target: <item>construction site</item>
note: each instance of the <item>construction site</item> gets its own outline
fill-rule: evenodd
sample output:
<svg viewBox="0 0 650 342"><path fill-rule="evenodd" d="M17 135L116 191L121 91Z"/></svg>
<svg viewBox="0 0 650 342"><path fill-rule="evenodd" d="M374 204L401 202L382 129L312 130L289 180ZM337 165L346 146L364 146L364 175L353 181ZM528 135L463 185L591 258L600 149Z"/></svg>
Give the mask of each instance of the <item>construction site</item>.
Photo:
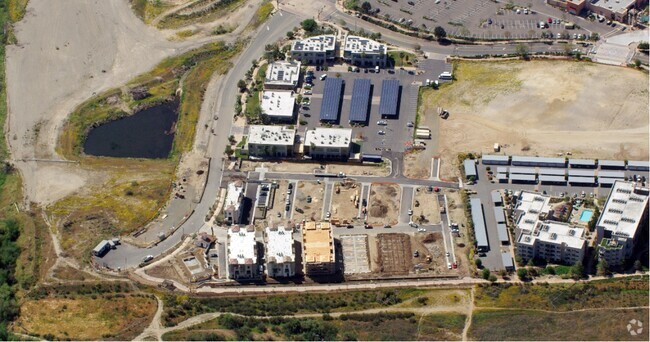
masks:
<svg viewBox="0 0 650 342"><path fill-rule="evenodd" d="M400 187L396 184L372 184L370 190L370 196L368 205L368 216L367 221L369 225L374 226L394 225L398 223L397 219L399 212L401 193Z"/></svg>

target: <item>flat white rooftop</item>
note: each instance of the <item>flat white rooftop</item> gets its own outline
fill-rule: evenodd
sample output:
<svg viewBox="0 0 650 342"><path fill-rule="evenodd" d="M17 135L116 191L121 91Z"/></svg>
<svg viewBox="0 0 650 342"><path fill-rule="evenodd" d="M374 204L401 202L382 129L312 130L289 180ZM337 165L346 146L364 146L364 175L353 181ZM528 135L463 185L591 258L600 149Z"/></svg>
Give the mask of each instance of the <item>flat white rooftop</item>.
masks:
<svg viewBox="0 0 650 342"><path fill-rule="evenodd" d="M228 188L224 208L235 207L239 206L239 200L242 193L244 189L244 185L242 181L237 181L228 183Z"/></svg>
<svg viewBox="0 0 650 342"><path fill-rule="evenodd" d="M267 241L266 243L267 253L266 257L269 262L273 261L277 263L290 262L295 261L295 257L293 233L293 229L288 227L280 226L275 227L267 227L266 230Z"/></svg>
<svg viewBox="0 0 650 342"><path fill-rule="evenodd" d="M539 213L547 213L551 210L550 201L550 196L543 195L538 193L526 191L521 191L521 192L516 209L523 211L522 215L517 223L518 228L527 231L532 232L539 218Z"/></svg>
<svg viewBox="0 0 650 342"><path fill-rule="evenodd" d="M586 241L584 237L585 235L585 228L569 226L568 224L551 221L539 221L532 232L523 233L519 238L519 242L523 244L532 245L536 239L545 243L562 244L572 248L579 249L583 247Z"/></svg>
<svg viewBox="0 0 650 342"><path fill-rule="evenodd" d="M635 2L635 0L586 0L592 4L590 5L608 9L614 12L622 12L626 9L631 7Z"/></svg>
<svg viewBox="0 0 650 342"><path fill-rule="evenodd" d="M380 54L386 54L386 45L367 38L356 36L352 36L348 35L345 40L344 51L353 53Z"/></svg>
<svg viewBox="0 0 650 342"><path fill-rule="evenodd" d="M611 231L613 236L633 237L639 224L645 209L648 204L648 189L635 189L635 183L617 180L613 186L598 223L598 226L602 226L607 230Z"/></svg>
<svg viewBox="0 0 650 342"><path fill-rule="evenodd" d="M329 128L317 127L311 130L307 130L306 133L304 144L309 146L313 145L319 147L349 147L352 136L352 129L342 128Z"/></svg>
<svg viewBox="0 0 650 342"><path fill-rule="evenodd" d="M302 40L294 41L292 45L292 51L303 51L318 52L333 51L335 48L336 37L333 35L321 35L307 38Z"/></svg>
<svg viewBox="0 0 650 342"><path fill-rule="evenodd" d="M263 92L261 105L263 113L269 116L273 117L292 118L294 109L295 101L292 92L288 91L267 91L269 90Z"/></svg>
<svg viewBox="0 0 650 342"><path fill-rule="evenodd" d="M245 227L233 226L228 229L228 258L229 264L254 264L256 256L255 251L256 246L255 235L255 231L253 226Z"/></svg>
<svg viewBox="0 0 650 342"><path fill-rule="evenodd" d="M250 125L247 142L248 144L267 145L279 145L290 146L294 144L295 138L295 130L284 126L256 125Z"/></svg>
<svg viewBox="0 0 650 342"><path fill-rule="evenodd" d="M265 84L270 85L289 85L293 86L297 85L300 73L300 69L301 63L297 62L275 61L277 62L269 63L266 74Z"/></svg>

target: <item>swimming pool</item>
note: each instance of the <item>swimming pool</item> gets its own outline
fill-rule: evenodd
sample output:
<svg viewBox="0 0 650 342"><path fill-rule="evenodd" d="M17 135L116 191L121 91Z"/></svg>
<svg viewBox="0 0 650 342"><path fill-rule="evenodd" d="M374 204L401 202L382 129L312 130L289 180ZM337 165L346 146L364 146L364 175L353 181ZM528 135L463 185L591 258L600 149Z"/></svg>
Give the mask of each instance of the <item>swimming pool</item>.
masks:
<svg viewBox="0 0 650 342"><path fill-rule="evenodd" d="M591 218L593 215L593 211L591 210L585 210L581 213L580 217L580 221L585 222L589 222Z"/></svg>

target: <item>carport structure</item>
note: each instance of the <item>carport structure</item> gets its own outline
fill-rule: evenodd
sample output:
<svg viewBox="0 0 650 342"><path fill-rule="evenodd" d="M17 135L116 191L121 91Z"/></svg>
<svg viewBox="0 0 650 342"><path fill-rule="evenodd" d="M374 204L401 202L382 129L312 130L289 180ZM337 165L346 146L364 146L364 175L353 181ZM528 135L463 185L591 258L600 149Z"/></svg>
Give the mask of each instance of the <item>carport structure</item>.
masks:
<svg viewBox="0 0 650 342"><path fill-rule="evenodd" d="M382 117L386 116L390 116L395 117L398 113L399 94L400 86L399 80L383 80L382 85L381 96L379 109L379 113Z"/></svg>
<svg viewBox="0 0 650 342"><path fill-rule="evenodd" d="M334 122L338 120L339 112L343 89L344 81L339 78L326 78L324 86L323 98L321 106L320 119L321 121Z"/></svg>
<svg viewBox="0 0 650 342"><path fill-rule="evenodd" d="M371 81L368 79L355 79L353 86L349 118L349 123L365 123L368 121L369 113L369 109L371 86Z"/></svg>

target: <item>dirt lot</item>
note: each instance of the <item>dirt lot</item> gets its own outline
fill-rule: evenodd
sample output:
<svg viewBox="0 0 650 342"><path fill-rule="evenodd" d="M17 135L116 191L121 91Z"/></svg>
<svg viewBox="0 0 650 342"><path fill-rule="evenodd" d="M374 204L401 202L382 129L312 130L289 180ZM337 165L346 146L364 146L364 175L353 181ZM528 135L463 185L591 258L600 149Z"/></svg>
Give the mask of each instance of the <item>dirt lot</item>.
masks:
<svg viewBox="0 0 650 342"><path fill-rule="evenodd" d="M361 197L361 184L352 182L339 182L335 184L332 199L331 211L333 219L339 219L342 221L347 220L345 221L352 222L358 216L359 212L358 205L360 205ZM357 197L357 202L355 206L354 198Z"/></svg>
<svg viewBox="0 0 650 342"><path fill-rule="evenodd" d="M432 272L435 274L441 274L448 273L445 257L444 242L442 233L438 232L432 233L417 233L412 240L412 249L419 251L419 256L412 259L416 268L425 273Z"/></svg>
<svg viewBox="0 0 650 342"><path fill-rule="evenodd" d="M408 234L389 233L385 234L377 234L376 240L377 248L376 258L373 262L373 271L389 275L405 275L409 273L413 266L413 258L411 246L411 238Z"/></svg>
<svg viewBox="0 0 650 342"><path fill-rule="evenodd" d="M294 201L294 207L302 209L305 213L301 213L294 211L293 215L294 221L309 220L316 221L321 220L323 208L323 200L325 185L314 182L298 182L297 186L297 190ZM307 196L311 196L312 202L307 204Z"/></svg>
<svg viewBox="0 0 650 342"><path fill-rule="evenodd" d="M468 274L469 270L469 265L467 257L470 245L472 244L467 241L467 236L466 232L469 228L464 211L463 205L459 191L446 190L448 205L448 214L451 221L452 222L458 223L461 235L460 237L454 237L454 243L455 255L457 259L458 268L457 271L461 274Z"/></svg>
<svg viewBox="0 0 650 342"><path fill-rule="evenodd" d="M409 152L404 155L404 175L409 178L418 179L428 179L431 175L431 163L432 155L435 151L431 149L425 150L414 150ZM421 124L425 126L427 124Z"/></svg>
<svg viewBox="0 0 650 342"><path fill-rule="evenodd" d="M372 184L370 190L370 194L368 210L368 224L375 226L382 226L386 224L394 225L398 223L397 218L398 217L399 203L401 196L401 190L397 184Z"/></svg>
<svg viewBox="0 0 650 342"><path fill-rule="evenodd" d="M265 167L272 172L287 172L308 173L312 173L316 170L333 173L343 172L349 175L361 175L388 176L390 173L390 167L387 165L366 165L344 164L328 164L282 161L242 161L241 171L253 171L259 167ZM325 170L321 169L321 165L325 167Z"/></svg>
<svg viewBox="0 0 650 342"><path fill-rule="evenodd" d="M434 192L428 193L426 191L426 187L419 187L415 194L415 204L413 207L413 221L419 224L427 223L430 224L437 224L440 220L439 204L437 199L438 193Z"/></svg>
<svg viewBox="0 0 650 342"><path fill-rule="evenodd" d="M457 153L462 152L490 153L495 142L503 146L502 152L509 154L552 156L570 151L574 157L625 159L647 159L649 138L648 129L649 117L638 113L648 113L648 75L631 69L578 62L538 61L531 62L511 61L507 62L460 62L455 67L456 82L439 90L426 89L423 94L423 106L419 109L422 122L440 120L439 127L439 152L443 159L441 169L442 177L450 177L457 173ZM439 105L451 113L447 120L437 119L437 109ZM430 159L422 159L418 164L429 167Z"/></svg>

